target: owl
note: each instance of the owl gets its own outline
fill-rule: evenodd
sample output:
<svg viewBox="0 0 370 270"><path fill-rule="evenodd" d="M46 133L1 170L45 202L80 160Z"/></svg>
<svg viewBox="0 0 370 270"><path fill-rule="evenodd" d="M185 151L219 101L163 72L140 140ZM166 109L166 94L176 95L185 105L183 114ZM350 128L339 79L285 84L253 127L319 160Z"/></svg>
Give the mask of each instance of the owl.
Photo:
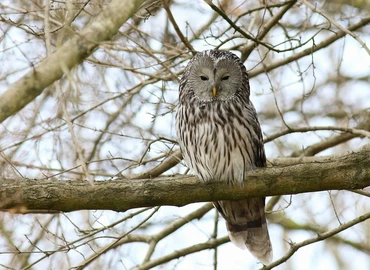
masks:
<svg viewBox="0 0 370 270"><path fill-rule="evenodd" d="M190 60L180 80L179 93L179 103L176 114L176 129L178 140L184 160L193 173L203 182L216 181L223 181L233 185L248 185L248 181L244 182L246 172L257 168L266 166L266 160L261 130L255 109L250 99L250 89L247 71L239 57L229 51L209 50L197 54ZM272 261L272 248L267 227L264 208L265 204L265 197L231 201L218 201L213 204L225 220L230 240L238 247L242 249L246 248L261 262L266 265Z"/></svg>

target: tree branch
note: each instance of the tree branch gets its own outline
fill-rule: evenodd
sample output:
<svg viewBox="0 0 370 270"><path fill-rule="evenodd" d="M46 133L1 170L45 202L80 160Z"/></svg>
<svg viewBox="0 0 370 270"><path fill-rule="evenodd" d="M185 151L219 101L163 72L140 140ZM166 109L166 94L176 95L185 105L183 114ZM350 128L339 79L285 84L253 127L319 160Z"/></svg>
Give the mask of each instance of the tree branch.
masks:
<svg viewBox="0 0 370 270"><path fill-rule="evenodd" d="M132 208L161 205L167 205L182 206L190 203L220 200L229 200L244 199L249 197L291 194L329 190L360 189L370 186L370 161L368 149L349 154L335 157L320 157L312 158L300 164L259 169L246 173L245 186L229 186L222 182L213 182L206 184L200 184L197 178L193 176L171 176L154 179L104 181L96 181L93 186L87 182L73 181L60 181L56 182L45 180L0 179L0 209L16 212L26 212L30 210L56 210L65 212L86 209L108 209L116 211L124 211Z"/></svg>
<svg viewBox="0 0 370 270"><path fill-rule="evenodd" d="M301 248L308 245L324 240L337 234L349 228L370 218L370 213L367 213L365 214L345 223L334 229L320 234L312 238L304 240L304 241L297 243L292 243L291 242L289 251L282 257L269 265L263 267L259 270L267 270L272 269L277 266L285 262L296 252Z"/></svg>
<svg viewBox="0 0 370 270"><path fill-rule="evenodd" d="M137 1L129 0L125 1L117 0L113 0L100 14L91 20L89 24L83 29L81 33L63 44L55 53L49 56L35 68L33 66L31 71L22 78L13 84L0 98L0 123L13 114L17 112L42 93L44 89L55 81L61 78L65 71L70 69L80 63L83 59L87 58L102 41L110 40L117 32L123 23L129 19L140 6L143 0Z"/></svg>
<svg viewBox="0 0 370 270"><path fill-rule="evenodd" d="M327 47L333 43L346 35L346 33L340 30L333 34L328 37L323 41L311 47L309 47L303 50L292 54L283 58L272 63L267 65L262 65L261 67L248 71L249 79L262 73L265 73L292 62L302 58L306 56L311 55L317 51ZM362 18L359 22L352 25L347 28L348 31L355 31L360 28L370 23L370 16ZM315 41L314 39L311 40Z"/></svg>

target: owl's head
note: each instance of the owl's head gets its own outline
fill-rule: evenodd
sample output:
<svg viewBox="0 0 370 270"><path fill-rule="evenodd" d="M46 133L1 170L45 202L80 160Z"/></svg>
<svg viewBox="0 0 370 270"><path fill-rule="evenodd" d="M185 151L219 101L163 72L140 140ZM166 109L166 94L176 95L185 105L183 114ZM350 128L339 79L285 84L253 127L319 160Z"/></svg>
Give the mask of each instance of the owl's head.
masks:
<svg viewBox="0 0 370 270"><path fill-rule="evenodd" d="M249 96L249 85L248 78L245 67L239 58L234 54L228 51L209 50L196 54L189 63L181 80L180 87L180 91L186 91L186 94L193 94L198 100L207 102L232 99L237 93L243 91L240 94Z"/></svg>

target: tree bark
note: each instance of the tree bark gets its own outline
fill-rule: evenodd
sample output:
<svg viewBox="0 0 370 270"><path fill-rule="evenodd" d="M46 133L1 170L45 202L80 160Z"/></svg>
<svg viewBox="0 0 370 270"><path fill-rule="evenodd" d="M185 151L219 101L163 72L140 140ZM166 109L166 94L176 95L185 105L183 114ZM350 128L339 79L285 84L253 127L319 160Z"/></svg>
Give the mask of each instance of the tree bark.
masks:
<svg viewBox="0 0 370 270"><path fill-rule="evenodd" d="M200 183L195 176L169 176L152 179L97 181L92 185L85 181L62 181L11 179L0 179L0 209L5 210L12 209L13 212L26 212L35 210L70 211L88 209L104 209L118 211L124 211L132 208L162 205L182 206L190 203L220 200L231 200L244 199L250 197L279 195L330 190L347 190L360 189L370 186L370 158L369 151L364 148L360 151L337 157L318 157L305 160L300 164L262 168L247 173L244 185L240 186L229 186L222 182Z"/></svg>

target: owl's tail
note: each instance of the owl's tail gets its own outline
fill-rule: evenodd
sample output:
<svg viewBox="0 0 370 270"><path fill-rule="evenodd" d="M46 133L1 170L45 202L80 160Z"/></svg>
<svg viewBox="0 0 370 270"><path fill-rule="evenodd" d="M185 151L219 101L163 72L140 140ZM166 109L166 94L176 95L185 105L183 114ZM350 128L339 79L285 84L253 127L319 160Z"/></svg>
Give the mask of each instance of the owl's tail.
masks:
<svg viewBox="0 0 370 270"><path fill-rule="evenodd" d="M273 255L272 248L267 227L264 209L265 202L265 198L250 198L250 199L235 201L219 201L214 203L214 204L220 213L225 219L230 239L236 246L242 249L248 248L248 249L259 261L265 265L269 264L272 260Z"/></svg>

